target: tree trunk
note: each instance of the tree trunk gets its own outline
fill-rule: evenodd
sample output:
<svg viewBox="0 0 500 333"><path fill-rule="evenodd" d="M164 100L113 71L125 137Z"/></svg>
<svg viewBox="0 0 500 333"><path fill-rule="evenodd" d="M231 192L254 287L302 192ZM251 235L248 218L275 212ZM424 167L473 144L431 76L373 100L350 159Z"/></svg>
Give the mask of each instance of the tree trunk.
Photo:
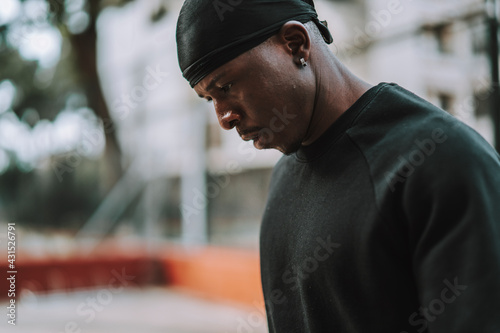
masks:
<svg viewBox="0 0 500 333"><path fill-rule="evenodd" d="M105 153L106 171L103 183L106 193L120 179L123 173L121 162L121 151L111 117L102 92L97 70L97 57L96 46L97 36L95 23L99 12L98 1L89 1L90 9L90 23L88 28L83 32L79 34L69 36L82 85L84 87L88 100L88 105L104 123L105 133Z"/></svg>

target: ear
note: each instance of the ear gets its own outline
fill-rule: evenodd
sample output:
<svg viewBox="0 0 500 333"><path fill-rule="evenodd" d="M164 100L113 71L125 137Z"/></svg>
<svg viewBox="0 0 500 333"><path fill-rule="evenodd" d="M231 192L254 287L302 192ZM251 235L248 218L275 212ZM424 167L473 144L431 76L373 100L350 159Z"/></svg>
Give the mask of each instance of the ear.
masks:
<svg viewBox="0 0 500 333"><path fill-rule="evenodd" d="M297 66L302 67L300 60L302 57L306 62L309 60L310 54L311 42L309 34L307 30L303 24L297 21L290 21L284 24L277 35L278 40L283 47L284 47L286 52L292 56L294 62Z"/></svg>

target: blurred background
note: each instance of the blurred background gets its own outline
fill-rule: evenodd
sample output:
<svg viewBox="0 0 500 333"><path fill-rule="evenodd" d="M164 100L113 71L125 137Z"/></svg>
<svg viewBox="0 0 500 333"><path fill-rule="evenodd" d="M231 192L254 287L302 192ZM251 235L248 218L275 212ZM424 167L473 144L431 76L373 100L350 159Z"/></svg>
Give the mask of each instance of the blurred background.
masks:
<svg viewBox="0 0 500 333"><path fill-rule="evenodd" d="M220 130L212 106L198 98L181 75L176 56L175 27L182 0L0 0L0 245L6 250L8 223L15 223L17 326L1 322L0 327L24 332L267 332L258 268L258 234L272 168L281 155L278 151L256 151L251 143L242 142L236 132ZM500 148L498 80L498 5L492 0L316 0L320 20L326 19L335 39L330 49L356 74L370 83L395 82L430 101L477 130L491 144ZM2 250L0 266L4 277L8 270L7 251ZM3 282L0 303L7 304L9 285Z"/></svg>

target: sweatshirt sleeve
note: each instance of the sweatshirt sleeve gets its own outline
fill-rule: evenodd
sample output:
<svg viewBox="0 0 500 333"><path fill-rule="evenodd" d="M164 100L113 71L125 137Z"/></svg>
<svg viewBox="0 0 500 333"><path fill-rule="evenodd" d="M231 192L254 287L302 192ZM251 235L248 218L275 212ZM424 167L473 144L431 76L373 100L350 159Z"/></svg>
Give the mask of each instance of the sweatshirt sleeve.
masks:
<svg viewBox="0 0 500 333"><path fill-rule="evenodd" d="M465 133L456 130L444 131L442 143L437 144L432 154L416 153L407 155L408 176L402 190L402 206L407 226L410 251L413 261L413 270L421 306L409 319L410 324L419 332L475 332L487 333L500 332L500 160L498 154L475 132L467 128Z"/></svg>

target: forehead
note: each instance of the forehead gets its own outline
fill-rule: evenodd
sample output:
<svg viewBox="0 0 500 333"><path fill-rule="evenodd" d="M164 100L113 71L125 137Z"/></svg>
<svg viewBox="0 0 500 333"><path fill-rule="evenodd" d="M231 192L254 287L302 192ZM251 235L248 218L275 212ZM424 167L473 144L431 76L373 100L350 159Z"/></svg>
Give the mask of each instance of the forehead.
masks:
<svg viewBox="0 0 500 333"><path fill-rule="evenodd" d="M209 92L219 81L223 80L227 77L236 75L244 72L248 70L252 66L251 61L251 51L248 51L231 60L213 71L208 75L202 79L199 83L194 86L194 90L200 95Z"/></svg>
<svg viewBox="0 0 500 333"><path fill-rule="evenodd" d="M200 95L205 93L211 90L212 87L220 80L224 78L227 74L228 73L226 67L227 64L224 65L218 68L202 79L199 83L194 86L194 90Z"/></svg>
<svg viewBox="0 0 500 333"><path fill-rule="evenodd" d="M249 76L253 73L255 73L264 68L266 63L272 58L276 56L276 46L273 42L273 36L271 38L231 60L219 67L202 79L199 83L194 86L194 90L200 95L210 90L217 81L222 80L227 76L227 77L231 76L231 78L237 75L244 74Z"/></svg>

